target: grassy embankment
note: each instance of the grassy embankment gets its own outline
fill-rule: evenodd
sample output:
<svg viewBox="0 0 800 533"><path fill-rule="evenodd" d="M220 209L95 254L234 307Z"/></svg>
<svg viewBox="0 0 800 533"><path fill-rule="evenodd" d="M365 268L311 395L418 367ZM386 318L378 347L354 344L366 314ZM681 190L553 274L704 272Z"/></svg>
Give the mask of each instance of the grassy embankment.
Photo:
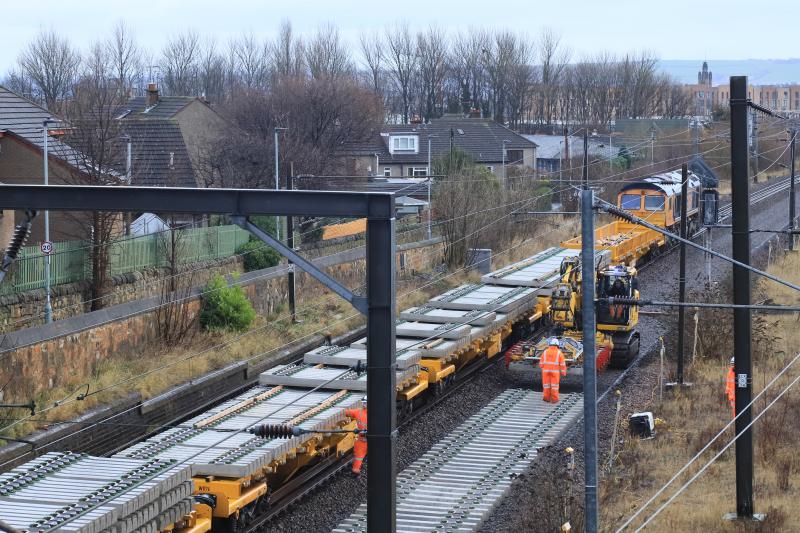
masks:
<svg viewBox="0 0 800 533"><path fill-rule="evenodd" d="M689 367L687 380L693 383L692 387L664 395L663 403L659 403L657 389L650 405L625 406L629 410L650 410L663 421L654 440L643 441L629 438L622 422L621 432L625 440L612 472L605 476L601 485L603 531L613 531L715 436L730 419L730 411L723 394L728 361L732 354L732 326L729 311L703 311L700 315L700 342L696 361ZM800 391L795 388L787 392L754 426L755 459L754 496L756 512L767 513L766 523L744 523L723 522L722 515L735 510L735 446L731 447L647 527L647 531L661 532L694 531L796 531L800 522L800 481L797 476L800 471L800 455L796 452L800 434L797 416L800 411ZM753 315L754 396L800 351L800 322L796 314L781 315ZM647 517L733 438L733 430L729 428L673 486L641 515ZM761 281L757 285L758 296L753 300L768 299L780 304L799 305L800 297L797 292L774 283ZM800 282L800 255L789 255L781 258L769 268L771 272L795 283ZM754 404L754 417L800 373L800 362L796 364ZM727 301L730 289L719 290L719 301ZM704 294L695 294L693 298L703 298ZM693 335L693 325L686 332Z"/></svg>

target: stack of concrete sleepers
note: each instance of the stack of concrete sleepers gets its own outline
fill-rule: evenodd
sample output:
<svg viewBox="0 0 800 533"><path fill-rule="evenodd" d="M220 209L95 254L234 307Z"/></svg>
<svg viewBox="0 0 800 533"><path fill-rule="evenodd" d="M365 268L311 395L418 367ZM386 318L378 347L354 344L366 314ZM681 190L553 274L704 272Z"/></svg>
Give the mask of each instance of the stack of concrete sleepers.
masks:
<svg viewBox="0 0 800 533"><path fill-rule="evenodd" d="M475 326L492 326L496 317L496 313L487 311L475 310L468 311L462 310L441 309L436 307L422 306L420 307L413 307L401 312L399 317L403 320L445 324L451 323L460 324L467 324Z"/></svg>
<svg viewBox="0 0 800 533"><path fill-rule="evenodd" d="M486 284L508 286L526 286L539 288L550 287L558 281L560 268L563 259L577 255L576 251L553 247L524 260L485 275L481 278L481 282Z"/></svg>
<svg viewBox="0 0 800 533"><path fill-rule="evenodd" d="M367 391L366 372L343 366L325 366L317 364L293 363L275 367L260 374L259 381L262 385L286 385L296 387L304 387L336 390ZM396 371L396 384L401 388L415 379L419 370L419 365L413 365Z"/></svg>
<svg viewBox="0 0 800 533"><path fill-rule="evenodd" d="M322 346L311 351L305 354L303 358L303 362L310 365L322 364L328 366L355 367L359 362L366 365L367 352L361 348L356 348L341 346ZM418 365L421 357L418 351L412 350L408 350L397 353L397 360L396 364L398 369L405 370Z"/></svg>
<svg viewBox="0 0 800 533"><path fill-rule="evenodd" d="M487 311L505 314L508 320L514 320L532 308L536 305L537 289L530 287L510 287L481 284L470 284L461 286L431 299L427 306L443 309L473 311Z"/></svg>
<svg viewBox="0 0 800 533"><path fill-rule="evenodd" d="M396 352L399 354L406 350L414 350L419 352L422 358L442 358L446 359L455 354L463 347L461 343L451 340L437 338L433 339L406 338L396 337ZM366 351L367 347L366 338L362 338L352 343L350 347Z"/></svg>
<svg viewBox="0 0 800 533"><path fill-rule="evenodd" d="M536 288L539 295L549 295L553 286L557 284L561 276L560 268L563 260L569 257L579 257L579 252L575 250L559 248L554 247L539 253L529 258L485 275L481 279L482 283L492 285L514 287L531 287ZM597 267L607 265L610 256L609 251L599 251L596 255Z"/></svg>
<svg viewBox="0 0 800 533"><path fill-rule="evenodd" d="M179 520L193 510L191 469L172 460L136 460L125 458L99 458L80 454L51 452L0 476L0 516L6 523L23 531L68 531L82 533L94 533L104 531L119 533L134 533L159 530Z"/></svg>
<svg viewBox="0 0 800 533"><path fill-rule="evenodd" d="M284 387L255 387L245 393L185 422L181 427L170 429L125 450L116 456L147 459L160 458L176 459L191 466L194 477L211 475L228 478L239 478L252 475L303 443L309 437L301 436L283 439L264 439L242 431L259 424L290 424L306 429L329 429L346 419L344 410L358 405L361 395L340 391L313 391Z"/></svg>

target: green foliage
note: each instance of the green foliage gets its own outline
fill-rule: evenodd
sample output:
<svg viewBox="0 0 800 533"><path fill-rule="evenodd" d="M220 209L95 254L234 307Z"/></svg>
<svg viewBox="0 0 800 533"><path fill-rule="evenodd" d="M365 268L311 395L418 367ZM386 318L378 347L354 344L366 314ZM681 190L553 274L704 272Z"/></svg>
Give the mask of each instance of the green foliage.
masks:
<svg viewBox="0 0 800 533"><path fill-rule="evenodd" d="M250 219L253 224L272 236L276 236L276 218L273 216L258 215L256 216L251 216Z"/></svg>
<svg viewBox="0 0 800 533"><path fill-rule="evenodd" d="M619 151L617 158L622 160L622 164L626 170L629 170L631 167L633 159L633 155L630 152L627 147L623 145Z"/></svg>
<svg viewBox="0 0 800 533"><path fill-rule="evenodd" d="M276 251L259 240L254 239L241 245L236 249L236 253L242 256L243 260L243 265L246 272L263 269L277 265L280 261L280 254Z"/></svg>
<svg viewBox="0 0 800 533"><path fill-rule="evenodd" d="M202 308L200 316L200 323L206 330L213 331L229 330L234 331L244 331L250 326L256 315L252 305L245 295L243 289L237 285L229 287L225 279L220 275L216 275L209 282L205 288Z"/></svg>

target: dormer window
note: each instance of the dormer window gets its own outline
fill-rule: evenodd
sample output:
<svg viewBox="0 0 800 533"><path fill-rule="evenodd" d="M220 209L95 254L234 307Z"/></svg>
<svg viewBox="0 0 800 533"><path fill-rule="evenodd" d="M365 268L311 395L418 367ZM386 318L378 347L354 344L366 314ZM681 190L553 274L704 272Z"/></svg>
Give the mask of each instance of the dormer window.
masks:
<svg viewBox="0 0 800 533"><path fill-rule="evenodd" d="M403 152L407 152L418 153L418 136L414 135L392 135L389 143L390 153Z"/></svg>

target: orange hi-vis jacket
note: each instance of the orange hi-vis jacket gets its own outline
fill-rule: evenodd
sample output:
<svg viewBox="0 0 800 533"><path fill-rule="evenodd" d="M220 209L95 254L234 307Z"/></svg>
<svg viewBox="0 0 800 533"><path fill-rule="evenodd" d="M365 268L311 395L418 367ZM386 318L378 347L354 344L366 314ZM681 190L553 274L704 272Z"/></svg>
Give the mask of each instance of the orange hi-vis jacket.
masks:
<svg viewBox="0 0 800 533"><path fill-rule="evenodd" d="M357 425L357 429L365 431L367 430L367 408L357 408L355 409L347 409L345 412L346 416L352 418L356 421ZM366 433L358 433L358 440L366 441Z"/></svg>
<svg viewBox="0 0 800 533"><path fill-rule="evenodd" d="M563 353L557 346L549 346L542 354L539 362L539 366L543 373L554 375L559 373L563 376L565 376L567 371L565 360Z"/></svg>
<svg viewBox="0 0 800 533"><path fill-rule="evenodd" d="M734 366L730 365L727 375L725 392L728 399L732 403L735 399L735 377Z"/></svg>

